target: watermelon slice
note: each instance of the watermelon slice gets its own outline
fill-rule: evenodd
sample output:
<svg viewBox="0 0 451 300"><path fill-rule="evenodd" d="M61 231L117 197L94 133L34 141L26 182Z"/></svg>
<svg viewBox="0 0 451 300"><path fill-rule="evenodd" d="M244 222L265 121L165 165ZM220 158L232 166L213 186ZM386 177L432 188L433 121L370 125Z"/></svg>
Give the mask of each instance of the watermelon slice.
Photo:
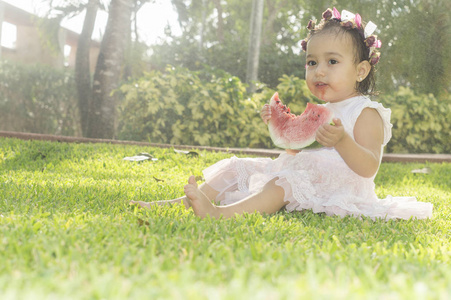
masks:
<svg viewBox="0 0 451 300"><path fill-rule="evenodd" d="M309 146L316 142L315 137L317 129L322 125L326 123L331 123L333 118L333 113L324 106L316 104L308 103L306 109L301 115L297 116L291 113L289 108L282 104L277 92L276 92L270 100L271 116L268 125L270 136L276 146L281 148L290 149L301 149Z"/></svg>

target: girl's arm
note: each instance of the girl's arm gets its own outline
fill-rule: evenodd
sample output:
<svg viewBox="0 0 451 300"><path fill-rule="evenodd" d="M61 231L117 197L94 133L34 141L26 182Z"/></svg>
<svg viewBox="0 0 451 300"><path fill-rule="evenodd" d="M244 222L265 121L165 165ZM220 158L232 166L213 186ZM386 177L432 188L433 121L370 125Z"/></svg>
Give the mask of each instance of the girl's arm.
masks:
<svg viewBox="0 0 451 300"><path fill-rule="evenodd" d="M319 143L327 147L334 147L336 149L347 164L354 172L363 177L371 177L378 171L384 132L382 119L379 114L375 109L365 108L357 120L354 129L354 135L355 141L345 132L340 119L334 119L335 126L327 124L318 129L316 138Z"/></svg>

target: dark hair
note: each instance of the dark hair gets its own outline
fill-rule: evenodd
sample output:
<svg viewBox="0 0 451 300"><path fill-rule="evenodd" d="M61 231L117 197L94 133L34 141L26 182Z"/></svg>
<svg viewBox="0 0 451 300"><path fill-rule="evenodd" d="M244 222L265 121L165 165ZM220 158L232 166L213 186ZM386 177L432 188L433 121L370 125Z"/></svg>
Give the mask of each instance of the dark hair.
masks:
<svg viewBox="0 0 451 300"><path fill-rule="evenodd" d="M363 25L360 29L347 27L342 25L339 20L335 19L331 19L326 22L323 18L319 25L312 29L307 37L307 41L311 39L313 36L325 33L336 33L337 35L342 34L349 34L353 43L355 51L355 63L357 64L363 61L369 61L369 50L364 41ZM370 72L364 80L356 83L356 89L360 94L365 95L373 95L378 93L375 90L375 66L370 63L371 67Z"/></svg>

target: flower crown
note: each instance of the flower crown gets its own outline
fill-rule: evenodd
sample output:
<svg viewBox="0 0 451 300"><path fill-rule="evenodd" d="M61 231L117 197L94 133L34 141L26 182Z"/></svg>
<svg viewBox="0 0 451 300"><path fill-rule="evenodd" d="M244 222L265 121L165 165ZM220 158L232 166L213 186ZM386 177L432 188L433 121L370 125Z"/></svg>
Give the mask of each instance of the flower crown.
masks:
<svg viewBox="0 0 451 300"><path fill-rule="evenodd" d="M346 10L342 10L341 15L334 6L333 10L329 8L322 14L322 21L323 23L327 22L332 19L339 21L341 26L345 27L347 29L357 29L364 38L364 42L369 51L369 61L372 66L378 63L380 58L380 53L377 49L381 47L381 41L377 39L377 36L373 34L377 27L374 23L370 21L364 26L363 26L360 14L354 14ZM310 35L311 31L319 28L315 20L310 20L307 26ZM301 45L304 52L307 48L308 37L301 42Z"/></svg>

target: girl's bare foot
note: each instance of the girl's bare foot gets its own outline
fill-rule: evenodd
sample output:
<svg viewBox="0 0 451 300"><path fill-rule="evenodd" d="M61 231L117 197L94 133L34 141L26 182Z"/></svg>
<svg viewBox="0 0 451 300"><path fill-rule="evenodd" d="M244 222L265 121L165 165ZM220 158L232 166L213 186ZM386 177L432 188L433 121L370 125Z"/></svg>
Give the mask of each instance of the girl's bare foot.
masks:
<svg viewBox="0 0 451 300"><path fill-rule="evenodd" d="M216 206L214 206L205 194L199 189L196 181L194 176L190 176L187 184L184 188L185 194L190 201L195 214L200 217L204 218L208 215L215 218L219 218L220 216L219 212Z"/></svg>

